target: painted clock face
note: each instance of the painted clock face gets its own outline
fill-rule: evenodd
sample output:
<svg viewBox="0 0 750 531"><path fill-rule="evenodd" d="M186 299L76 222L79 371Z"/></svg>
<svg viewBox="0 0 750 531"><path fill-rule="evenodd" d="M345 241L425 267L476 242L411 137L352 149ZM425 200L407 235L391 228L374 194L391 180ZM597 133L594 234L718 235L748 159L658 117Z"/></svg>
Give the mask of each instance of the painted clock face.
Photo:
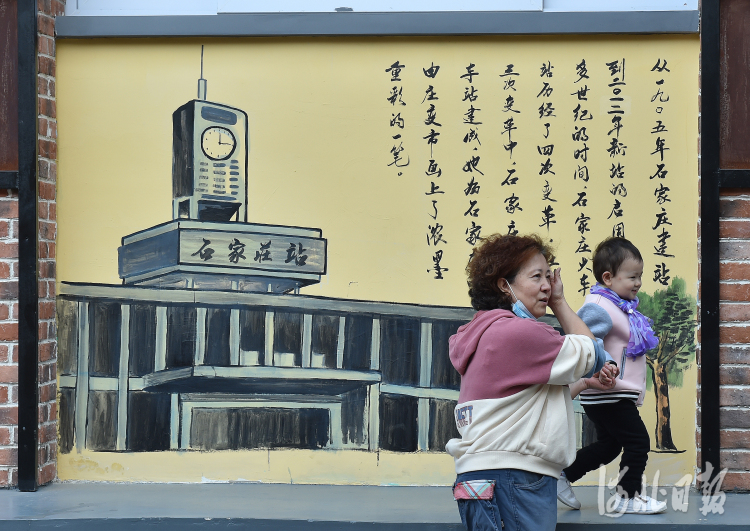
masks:
<svg viewBox="0 0 750 531"><path fill-rule="evenodd" d="M201 147L204 154L211 159L216 160L223 160L227 158L234 152L236 145L236 139L229 129L222 127L210 127L203 131L201 139Z"/></svg>

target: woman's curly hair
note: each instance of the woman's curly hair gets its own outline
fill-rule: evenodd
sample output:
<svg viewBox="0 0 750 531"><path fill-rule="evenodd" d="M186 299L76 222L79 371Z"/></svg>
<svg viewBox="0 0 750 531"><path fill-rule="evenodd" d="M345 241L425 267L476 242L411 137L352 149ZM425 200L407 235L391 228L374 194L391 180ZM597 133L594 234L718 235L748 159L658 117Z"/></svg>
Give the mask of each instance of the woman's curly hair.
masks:
<svg viewBox="0 0 750 531"><path fill-rule="evenodd" d="M466 270L468 277L469 294L472 306L475 310L510 309L512 305L512 300L509 294L502 292L498 286L498 280L502 278L512 282L525 263L539 252L543 255L549 265L555 260L552 249L536 234L520 236L493 234L480 240L480 244L474 249Z"/></svg>

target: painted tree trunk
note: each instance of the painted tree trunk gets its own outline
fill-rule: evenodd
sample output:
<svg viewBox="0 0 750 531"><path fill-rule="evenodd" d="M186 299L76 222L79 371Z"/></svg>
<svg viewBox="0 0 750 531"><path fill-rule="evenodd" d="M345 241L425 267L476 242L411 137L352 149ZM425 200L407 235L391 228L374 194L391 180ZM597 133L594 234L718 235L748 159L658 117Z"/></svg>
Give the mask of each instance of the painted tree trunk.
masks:
<svg viewBox="0 0 750 531"><path fill-rule="evenodd" d="M652 375L655 394L657 420L655 432L655 440L656 448L660 450L677 450L672 439L670 421L670 415L669 392L667 374L667 366L660 363L654 359L652 367Z"/></svg>

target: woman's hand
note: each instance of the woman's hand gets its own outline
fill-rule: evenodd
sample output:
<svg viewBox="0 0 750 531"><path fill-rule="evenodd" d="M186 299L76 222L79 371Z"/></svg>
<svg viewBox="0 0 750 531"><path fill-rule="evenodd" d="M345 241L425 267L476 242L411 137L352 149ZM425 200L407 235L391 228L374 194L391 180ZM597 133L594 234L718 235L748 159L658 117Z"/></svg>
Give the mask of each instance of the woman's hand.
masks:
<svg viewBox="0 0 750 531"><path fill-rule="evenodd" d="M551 287L548 304L554 313L561 302L565 302L564 291L561 275L561 268L554 269L554 271L550 279L550 283Z"/></svg>
<svg viewBox="0 0 750 531"><path fill-rule="evenodd" d="M561 278L561 269L557 268L553 273L550 279L550 284L551 288L548 300L548 306L556 316L565 334L573 334L584 335L594 340L596 339L585 324L569 306L564 296L563 285Z"/></svg>

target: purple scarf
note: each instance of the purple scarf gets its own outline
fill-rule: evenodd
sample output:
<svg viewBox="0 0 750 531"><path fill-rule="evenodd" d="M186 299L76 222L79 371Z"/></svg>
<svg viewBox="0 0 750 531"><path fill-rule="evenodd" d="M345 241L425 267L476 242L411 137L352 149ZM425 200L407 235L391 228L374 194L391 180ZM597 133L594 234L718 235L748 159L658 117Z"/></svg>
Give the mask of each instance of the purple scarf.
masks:
<svg viewBox="0 0 750 531"><path fill-rule="evenodd" d="M636 310L640 300L636 297L633 301L623 299L612 290L597 283L590 290L591 294L600 295L614 304L621 310L628 315L630 330L630 334L627 349L627 355L632 358L636 358L643 355L648 351L656 347L659 342L651 327L653 321Z"/></svg>

